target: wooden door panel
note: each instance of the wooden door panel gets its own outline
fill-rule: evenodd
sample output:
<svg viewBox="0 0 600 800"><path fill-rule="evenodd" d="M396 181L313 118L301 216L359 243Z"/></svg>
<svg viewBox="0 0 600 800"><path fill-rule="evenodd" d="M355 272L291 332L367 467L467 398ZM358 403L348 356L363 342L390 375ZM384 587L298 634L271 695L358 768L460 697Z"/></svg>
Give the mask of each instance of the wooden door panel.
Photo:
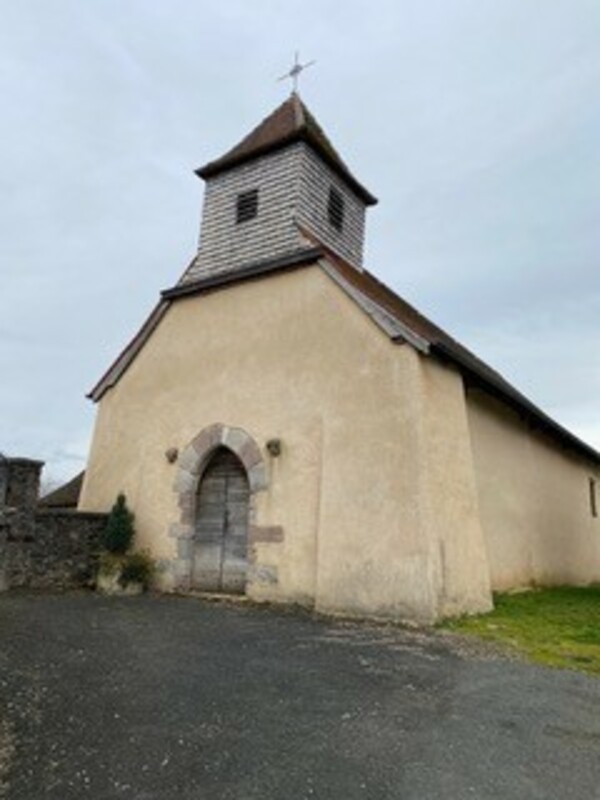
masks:
<svg viewBox="0 0 600 800"><path fill-rule="evenodd" d="M222 576L224 590L231 592L243 591L246 582L247 564L247 532L249 489L244 469L231 469L227 477L226 522L224 536L223 569Z"/></svg>
<svg viewBox="0 0 600 800"><path fill-rule="evenodd" d="M197 542L194 551L194 561L192 575L192 583L195 588L205 591L217 592L221 590L221 585L222 543L220 539L216 542L206 542L208 541Z"/></svg>
<svg viewBox="0 0 600 800"><path fill-rule="evenodd" d="M236 456L224 448L217 451L208 465L200 483L198 494L195 532L193 584L196 588L212 591L241 592L245 590L247 570L247 536L250 492L245 470Z"/></svg>

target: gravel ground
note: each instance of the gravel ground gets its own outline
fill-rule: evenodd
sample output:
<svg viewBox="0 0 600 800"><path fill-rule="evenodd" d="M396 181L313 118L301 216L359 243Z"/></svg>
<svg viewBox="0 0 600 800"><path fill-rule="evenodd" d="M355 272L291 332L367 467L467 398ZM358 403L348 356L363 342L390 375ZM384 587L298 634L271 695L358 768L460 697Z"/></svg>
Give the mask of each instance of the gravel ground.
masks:
<svg viewBox="0 0 600 800"><path fill-rule="evenodd" d="M545 669L502 657L498 651L446 634L407 631L391 626L339 622L245 605L226 605L173 597L104 598L90 594L19 594L0 595L0 799L5 800L72 799L181 800L267 800L384 798L507 799L600 798L600 681L576 673Z"/></svg>

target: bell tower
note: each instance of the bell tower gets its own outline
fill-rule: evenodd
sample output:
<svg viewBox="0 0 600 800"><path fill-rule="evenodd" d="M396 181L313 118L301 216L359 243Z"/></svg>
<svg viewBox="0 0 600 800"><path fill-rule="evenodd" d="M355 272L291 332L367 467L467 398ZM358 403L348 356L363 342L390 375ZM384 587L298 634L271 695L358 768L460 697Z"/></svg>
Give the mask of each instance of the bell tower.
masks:
<svg viewBox="0 0 600 800"><path fill-rule="evenodd" d="M292 95L237 145L220 157L197 170L196 174L206 182L199 249L196 257L182 278L182 284L242 269L280 258L290 257L320 242L357 269L362 269L366 207L378 202L353 176L295 90Z"/></svg>

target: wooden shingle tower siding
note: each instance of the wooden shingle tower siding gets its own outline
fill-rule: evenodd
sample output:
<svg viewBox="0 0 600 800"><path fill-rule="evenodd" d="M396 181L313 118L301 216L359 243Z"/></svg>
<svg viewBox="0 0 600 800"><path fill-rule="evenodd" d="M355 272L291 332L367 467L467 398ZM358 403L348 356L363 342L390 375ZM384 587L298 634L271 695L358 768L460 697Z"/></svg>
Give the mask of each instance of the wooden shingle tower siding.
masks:
<svg viewBox="0 0 600 800"><path fill-rule="evenodd" d="M305 228L357 269L362 268L365 213L366 207L377 201L352 175L298 95L294 93L237 146L220 158L196 171L206 182L199 253L181 279L184 284L301 251L308 246L300 228ZM332 195L336 202L336 214L332 221L330 208Z"/></svg>

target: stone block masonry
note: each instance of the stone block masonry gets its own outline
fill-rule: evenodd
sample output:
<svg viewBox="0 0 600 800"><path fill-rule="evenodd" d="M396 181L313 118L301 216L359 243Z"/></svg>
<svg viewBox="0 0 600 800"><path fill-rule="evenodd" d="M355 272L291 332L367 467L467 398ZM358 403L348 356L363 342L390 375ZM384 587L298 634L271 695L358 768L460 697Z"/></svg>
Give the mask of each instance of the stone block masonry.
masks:
<svg viewBox="0 0 600 800"><path fill-rule="evenodd" d="M21 587L51 589L65 589L90 585L94 579L102 534L106 523L106 514L83 513L72 510L38 508L39 478L43 464L38 460L1 458L0 463L0 591Z"/></svg>

